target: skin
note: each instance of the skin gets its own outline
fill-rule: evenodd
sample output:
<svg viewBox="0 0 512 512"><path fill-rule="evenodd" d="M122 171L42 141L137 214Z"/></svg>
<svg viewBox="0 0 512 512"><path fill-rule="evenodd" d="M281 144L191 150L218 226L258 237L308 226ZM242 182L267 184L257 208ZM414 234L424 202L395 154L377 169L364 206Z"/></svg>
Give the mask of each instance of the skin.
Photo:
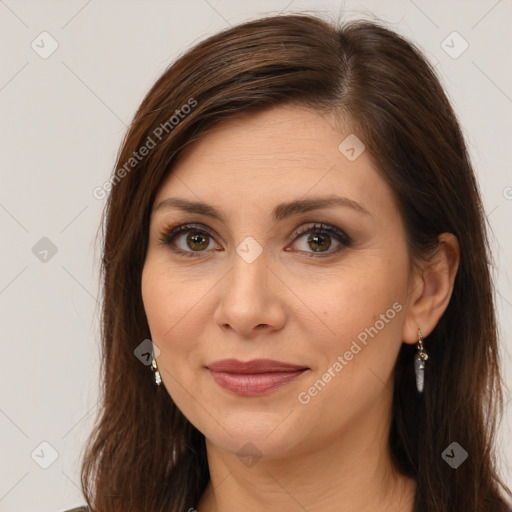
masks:
<svg viewBox="0 0 512 512"><path fill-rule="evenodd" d="M142 277L142 295L153 341L160 351L157 361L165 388L189 421L205 435L211 480L196 508L200 512L232 510L265 511L271 507L283 511L411 511L416 482L393 471L387 440L391 412L394 365L402 343L416 344L419 325L425 338L435 326L449 303L458 262L458 245L454 235L442 234L440 248L431 263L413 265L407 248L404 227L392 191L376 169L367 151L351 162L337 148L349 133L341 133L333 118L296 106L281 106L219 125L187 150L159 189L154 205L171 196L206 203L222 211L225 221L172 208L152 211L148 249ZM265 357L310 368L297 379L263 396L239 396L216 385L205 365L227 357L245 361ZM402 307L354 357L307 404L299 403L298 394L308 390L351 346L354 340L397 303ZM277 222L270 217L274 207L282 202L335 194L356 201L367 213L345 206L334 206L295 215ZM174 247L197 254L197 258L174 253L171 246L159 243L159 236L170 224L198 224L212 232L200 250L181 232L174 241ZM341 229L351 237L352 244L333 254L340 244L334 236L315 246L311 234L295 235L298 227L321 223ZM235 249L250 236L264 249L251 264L242 258Z"/></svg>

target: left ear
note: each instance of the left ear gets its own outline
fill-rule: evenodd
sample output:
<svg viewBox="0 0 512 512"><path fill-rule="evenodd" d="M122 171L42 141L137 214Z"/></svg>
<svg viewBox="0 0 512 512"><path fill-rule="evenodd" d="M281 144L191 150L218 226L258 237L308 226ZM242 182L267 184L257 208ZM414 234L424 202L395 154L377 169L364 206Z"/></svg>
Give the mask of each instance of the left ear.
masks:
<svg viewBox="0 0 512 512"><path fill-rule="evenodd" d="M449 304L453 289L456 274L459 266L460 250L457 238L451 233L444 233L438 236L439 246L434 256L419 269L415 276L411 287L409 307L405 319L402 332L402 340L407 343L414 344L418 339L418 327L420 328L424 337L428 336L435 327Z"/></svg>

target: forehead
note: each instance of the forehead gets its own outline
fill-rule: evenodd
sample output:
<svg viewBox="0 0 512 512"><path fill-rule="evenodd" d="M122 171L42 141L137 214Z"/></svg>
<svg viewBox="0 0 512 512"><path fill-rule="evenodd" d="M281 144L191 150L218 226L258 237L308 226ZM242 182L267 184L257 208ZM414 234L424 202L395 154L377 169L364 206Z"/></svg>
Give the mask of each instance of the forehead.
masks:
<svg viewBox="0 0 512 512"><path fill-rule="evenodd" d="M336 143L342 135L333 128L332 116L324 115L303 107L293 106L280 106L254 114L247 114L235 119L223 122L214 127L190 148L183 156L182 161L193 156L193 160L208 162L212 164L220 163L224 165L230 162L251 162L254 158L258 161L255 166L263 169L275 167L274 162L300 163L318 168L315 164L320 156L325 165L336 154L338 145ZM335 152L329 151L333 143Z"/></svg>
<svg viewBox="0 0 512 512"><path fill-rule="evenodd" d="M375 168L366 150L352 162L340 151L339 146L350 135L337 129L333 117L296 106L281 106L255 114L251 114L219 124L192 145L183 153L162 185L155 200L155 204L170 195L236 208L256 201L262 204L295 199L309 195L336 194L367 204L372 203L376 209L388 206L393 200L391 191Z"/></svg>

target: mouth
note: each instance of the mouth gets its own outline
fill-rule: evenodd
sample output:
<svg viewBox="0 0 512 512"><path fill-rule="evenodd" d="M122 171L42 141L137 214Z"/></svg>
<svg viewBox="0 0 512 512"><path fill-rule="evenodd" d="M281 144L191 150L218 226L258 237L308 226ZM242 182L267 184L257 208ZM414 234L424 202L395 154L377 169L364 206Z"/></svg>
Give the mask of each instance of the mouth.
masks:
<svg viewBox="0 0 512 512"><path fill-rule="evenodd" d="M233 359L227 359L210 364L206 367L218 385L227 390L239 395L254 396L270 393L278 388L295 380L310 369L307 367L266 359L261 359L244 362Z"/></svg>

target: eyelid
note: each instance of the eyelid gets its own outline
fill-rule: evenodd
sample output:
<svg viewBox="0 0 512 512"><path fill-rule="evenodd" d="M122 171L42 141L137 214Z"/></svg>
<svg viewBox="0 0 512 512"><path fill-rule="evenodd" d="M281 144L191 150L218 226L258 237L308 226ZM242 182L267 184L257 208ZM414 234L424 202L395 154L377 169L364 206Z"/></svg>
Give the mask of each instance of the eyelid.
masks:
<svg viewBox="0 0 512 512"><path fill-rule="evenodd" d="M333 234L339 238L342 242L347 244L347 245L352 243L351 237L343 230L333 225L321 222L319 223L311 223L314 225L307 226L301 225L300 227L296 228L292 235L289 237L294 240L307 233L318 231Z"/></svg>
<svg viewBox="0 0 512 512"><path fill-rule="evenodd" d="M159 243L166 245L170 245L175 238L181 234L196 230L200 232L204 232L209 235L213 239L217 238L210 229L210 228L200 223L187 223L180 222L166 226L159 232Z"/></svg>
<svg viewBox="0 0 512 512"><path fill-rule="evenodd" d="M352 238L343 230L333 225L320 222L311 222L309 223L304 223L298 227L288 236L288 240L294 242L298 240L308 233L323 232L333 236L340 246L336 249L323 252L297 251L309 255L307 256L326 257L333 255L343 249L349 247L352 243ZM214 235L209 227L201 223L186 223L180 222L165 227L160 233L158 243L162 245L171 246L175 239L182 234L192 231L204 232L216 242L217 234ZM207 253L211 251L184 251L180 249L170 249L175 253L195 256L199 256L203 253ZM288 246L285 250L289 251Z"/></svg>

